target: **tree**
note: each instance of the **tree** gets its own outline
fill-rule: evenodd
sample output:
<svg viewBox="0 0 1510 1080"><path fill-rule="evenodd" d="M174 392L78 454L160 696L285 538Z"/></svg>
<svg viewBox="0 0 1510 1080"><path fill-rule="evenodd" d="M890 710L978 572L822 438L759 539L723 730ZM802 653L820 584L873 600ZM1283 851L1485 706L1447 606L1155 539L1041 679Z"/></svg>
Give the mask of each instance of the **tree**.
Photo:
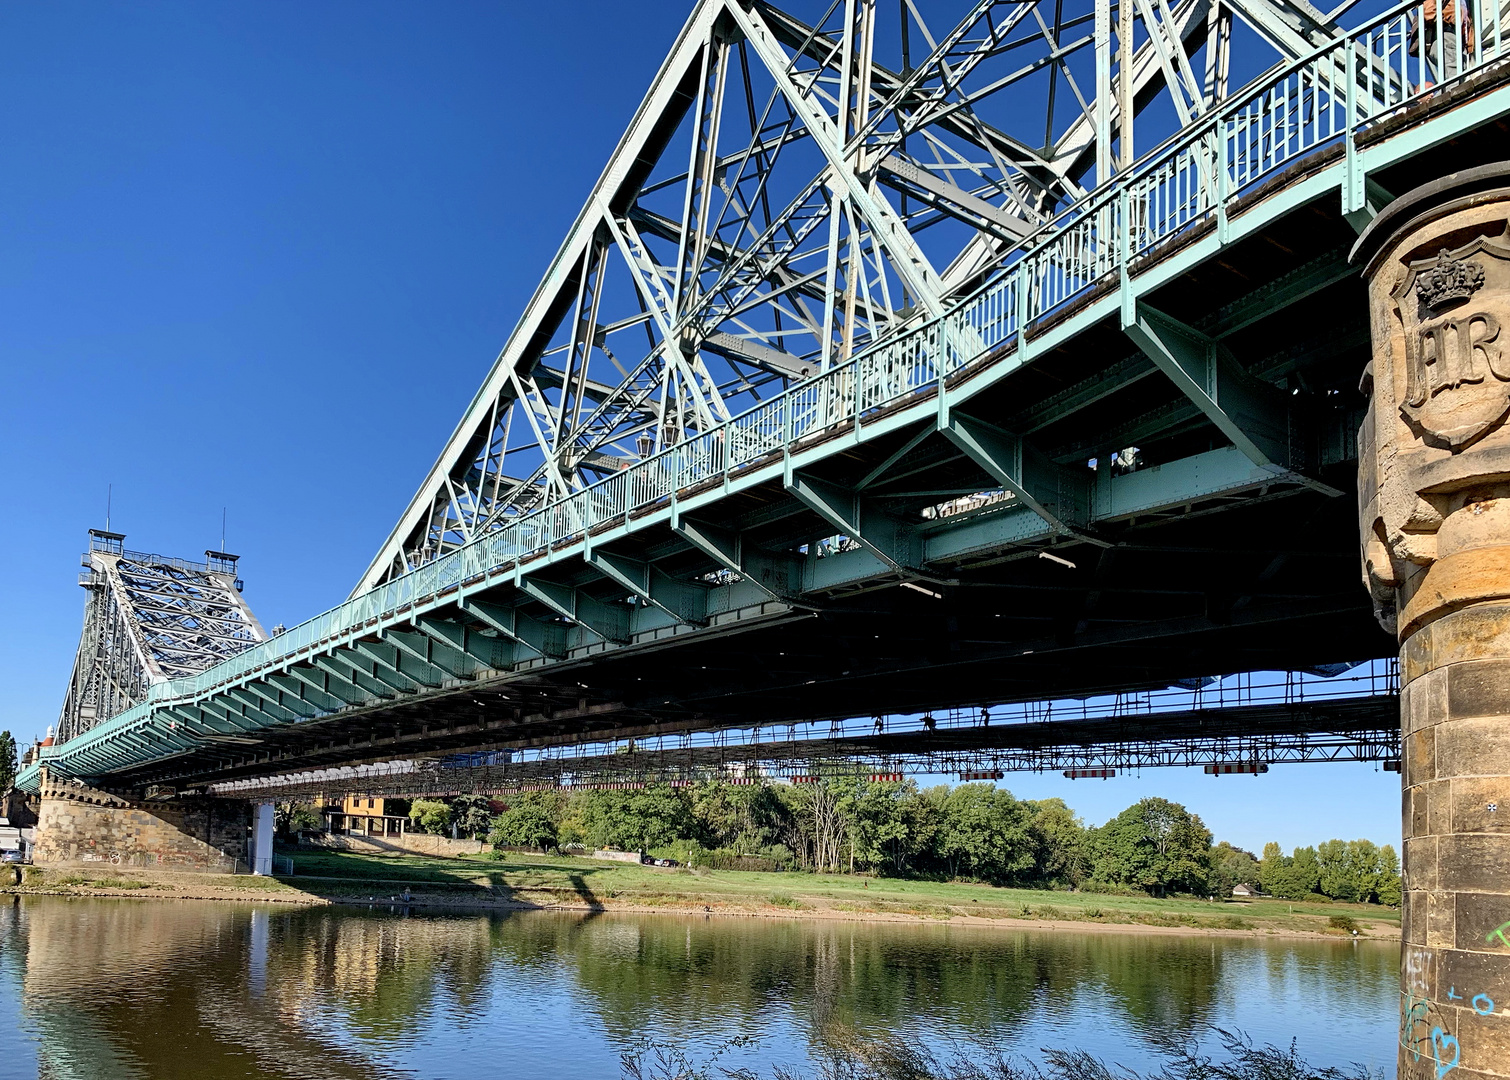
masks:
<svg viewBox="0 0 1510 1080"><path fill-rule="evenodd" d="M1028 802L1031 812L1030 826L1034 836L1037 855L1037 876L1043 883L1053 885L1077 886L1085 875L1086 830L1082 822L1060 797Z"/></svg>
<svg viewBox="0 0 1510 1080"><path fill-rule="evenodd" d="M1010 793L989 783L968 783L953 788L943 802L945 816L941 824L937 848L953 876L968 875L985 881L1002 882L1019 880L1030 875L1035 864L1035 846L1029 806L1015 799Z"/></svg>
<svg viewBox="0 0 1510 1080"><path fill-rule="evenodd" d="M496 809L488 796L474 794L459 796L451 800L453 822L461 835L472 838L487 834L492 825Z"/></svg>
<svg viewBox="0 0 1510 1080"><path fill-rule="evenodd" d="M589 791L578 796L582 826L587 842L595 846L642 852L653 848L666 846L690 833L692 826L690 800L683 789L664 784L654 784L638 790Z"/></svg>
<svg viewBox="0 0 1510 1080"><path fill-rule="evenodd" d="M885 873L898 873L906 867L915 853L916 834L911 807L917 789L911 781L876 783L856 780L840 797L840 812L848 820L850 870L859 867Z"/></svg>
<svg viewBox="0 0 1510 1080"><path fill-rule="evenodd" d="M1212 876L1212 886L1217 895L1228 896L1237 885L1242 884L1261 888L1261 862L1250 853L1223 840L1213 848L1211 854Z"/></svg>
<svg viewBox="0 0 1510 1080"><path fill-rule="evenodd" d="M10 731L0 731L0 795L8 792L12 787L17 771L18 763L16 742Z"/></svg>
<svg viewBox="0 0 1510 1080"><path fill-rule="evenodd" d="M539 847L543 853L560 842L557 819L561 811L561 798L555 792L542 791L522 793L514 798L509 806L493 820L488 840L495 848L508 847Z"/></svg>
<svg viewBox="0 0 1510 1080"><path fill-rule="evenodd" d="M416 827L424 833L443 834L448 831L452 820L452 811L450 806L440 800L416 799L411 805L409 817Z"/></svg>
<svg viewBox="0 0 1510 1080"><path fill-rule="evenodd" d="M1211 889L1211 834L1200 819L1181 805L1161 798L1147 798L1128 808L1097 831L1095 877L1109 883L1131 885L1160 896L1172 891L1206 894Z"/></svg>
<svg viewBox="0 0 1510 1080"><path fill-rule="evenodd" d="M300 802L283 802L275 804L274 822L276 832L286 836L292 836L301 831L311 831L320 829L323 824L323 818L312 805Z"/></svg>
<svg viewBox="0 0 1510 1080"><path fill-rule="evenodd" d="M1402 900L1402 886L1399 859L1393 847L1387 844L1379 849L1380 875L1375 897L1379 903L1393 907L1399 907Z"/></svg>
<svg viewBox="0 0 1510 1080"><path fill-rule="evenodd" d="M1277 896L1276 890L1284 879L1289 862L1278 843L1271 841L1265 845L1260 863L1260 885L1263 892Z"/></svg>
<svg viewBox="0 0 1510 1080"><path fill-rule="evenodd" d="M1278 844L1272 842L1264 848L1264 858L1261 864L1261 878L1264 891L1282 899L1301 900L1317 892L1320 884L1320 865L1315 848L1297 848L1291 856L1284 856Z"/></svg>
<svg viewBox="0 0 1510 1080"><path fill-rule="evenodd" d="M771 786L764 783L734 784L719 780L710 780L697 785L691 792L691 818L690 837L708 848L728 848L747 853L761 850L779 841L789 826L787 808Z"/></svg>

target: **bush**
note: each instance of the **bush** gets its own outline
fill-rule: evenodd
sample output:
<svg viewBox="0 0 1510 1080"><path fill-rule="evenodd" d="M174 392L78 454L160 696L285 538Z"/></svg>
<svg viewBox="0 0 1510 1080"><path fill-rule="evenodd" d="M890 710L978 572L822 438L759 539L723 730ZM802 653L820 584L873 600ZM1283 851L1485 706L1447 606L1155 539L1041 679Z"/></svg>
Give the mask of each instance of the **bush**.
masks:
<svg viewBox="0 0 1510 1080"><path fill-rule="evenodd" d="M493 819L488 839L495 849L504 847L537 848L543 853L558 843L558 830L556 820L559 814L558 799L554 792L532 792L521 794L505 811Z"/></svg>
<svg viewBox="0 0 1510 1080"><path fill-rule="evenodd" d="M1089 893L1101 895L1111 895L1125 897L1146 897L1150 895L1144 891L1136 889L1124 885L1092 880L1081 883L1078 890L1083 893Z"/></svg>
<svg viewBox="0 0 1510 1080"><path fill-rule="evenodd" d="M792 864L790 854L784 859L772 855L743 853L726 848L708 849L698 848L689 852L684 860L689 865L703 869L778 872L790 869Z"/></svg>
<svg viewBox="0 0 1510 1080"><path fill-rule="evenodd" d="M1333 915L1328 920L1328 927L1340 930L1350 933L1356 933L1358 929L1356 922L1351 917L1344 915Z"/></svg>
<svg viewBox="0 0 1510 1080"><path fill-rule="evenodd" d="M449 829L452 817L452 811L450 806L438 800L417 799L411 804L410 819L420 831L432 834L442 834Z"/></svg>

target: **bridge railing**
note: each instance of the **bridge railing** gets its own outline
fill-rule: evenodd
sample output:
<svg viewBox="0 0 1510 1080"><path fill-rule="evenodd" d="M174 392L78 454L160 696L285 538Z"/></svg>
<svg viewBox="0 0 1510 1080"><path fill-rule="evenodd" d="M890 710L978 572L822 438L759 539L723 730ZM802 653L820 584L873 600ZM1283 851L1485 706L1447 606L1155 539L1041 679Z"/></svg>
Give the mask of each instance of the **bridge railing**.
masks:
<svg viewBox="0 0 1510 1080"><path fill-rule="evenodd" d="M997 277L950 311L800 383L746 412L555 503L521 517L195 676L152 686L146 701L79 737L100 737L142 719L164 700L194 698L383 617L392 616L480 574L528 559L604 524L667 501L677 492L736 473L772 454L936 386L939 380L989 351L1020 339L1023 326L1085 295L1096 284L1192 226L1223 218L1233 202L1308 153L1334 142L1350 142L1364 127L1440 83L1497 62L1510 51L1502 11L1490 0L1452 0L1467 16L1460 32L1445 18L1439 1L1431 18L1424 17L1425 0L1408 0L1257 82L1252 89L1204 115L1134 168L1067 209L1008 256ZM44 750L45 758L62 757L71 743Z"/></svg>

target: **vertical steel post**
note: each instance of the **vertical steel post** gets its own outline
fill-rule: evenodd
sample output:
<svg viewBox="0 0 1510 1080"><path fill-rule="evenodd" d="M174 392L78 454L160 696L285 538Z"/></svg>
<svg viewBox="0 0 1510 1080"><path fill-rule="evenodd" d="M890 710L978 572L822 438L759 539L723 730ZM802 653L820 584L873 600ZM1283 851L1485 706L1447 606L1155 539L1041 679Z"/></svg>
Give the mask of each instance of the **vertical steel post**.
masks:
<svg viewBox="0 0 1510 1080"><path fill-rule="evenodd" d="M256 805L255 809L251 842L250 860L253 874L263 876L271 876L273 869L272 863L274 823L274 803L264 802Z"/></svg>
<svg viewBox="0 0 1510 1080"><path fill-rule="evenodd" d="M1111 176L1110 113L1112 103L1110 38L1111 32L1110 0L1096 0L1094 25L1096 76L1095 102L1096 144L1096 183L1098 187L1107 183Z"/></svg>
<svg viewBox="0 0 1510 1080"><path fill-rule="evenodd" d="M1134 160L1133 105L1133 0L1118 0L1118 70L1119 148L1119 169L1126 170Z"/></svg>

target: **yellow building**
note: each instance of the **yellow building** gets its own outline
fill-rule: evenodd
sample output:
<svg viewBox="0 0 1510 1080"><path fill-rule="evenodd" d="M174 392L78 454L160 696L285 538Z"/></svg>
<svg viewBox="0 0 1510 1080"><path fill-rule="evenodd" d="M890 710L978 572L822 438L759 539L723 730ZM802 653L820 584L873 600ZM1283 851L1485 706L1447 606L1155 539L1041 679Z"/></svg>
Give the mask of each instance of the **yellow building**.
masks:
<svg viewBox="0 0 1510 1080"><path fill-rule="evenodd" d="M395 836L404 834L407 829L408 801L361 795L347 795L337 804L327 804L321 809L327 823L327 831L336 834Z"/></svg>

